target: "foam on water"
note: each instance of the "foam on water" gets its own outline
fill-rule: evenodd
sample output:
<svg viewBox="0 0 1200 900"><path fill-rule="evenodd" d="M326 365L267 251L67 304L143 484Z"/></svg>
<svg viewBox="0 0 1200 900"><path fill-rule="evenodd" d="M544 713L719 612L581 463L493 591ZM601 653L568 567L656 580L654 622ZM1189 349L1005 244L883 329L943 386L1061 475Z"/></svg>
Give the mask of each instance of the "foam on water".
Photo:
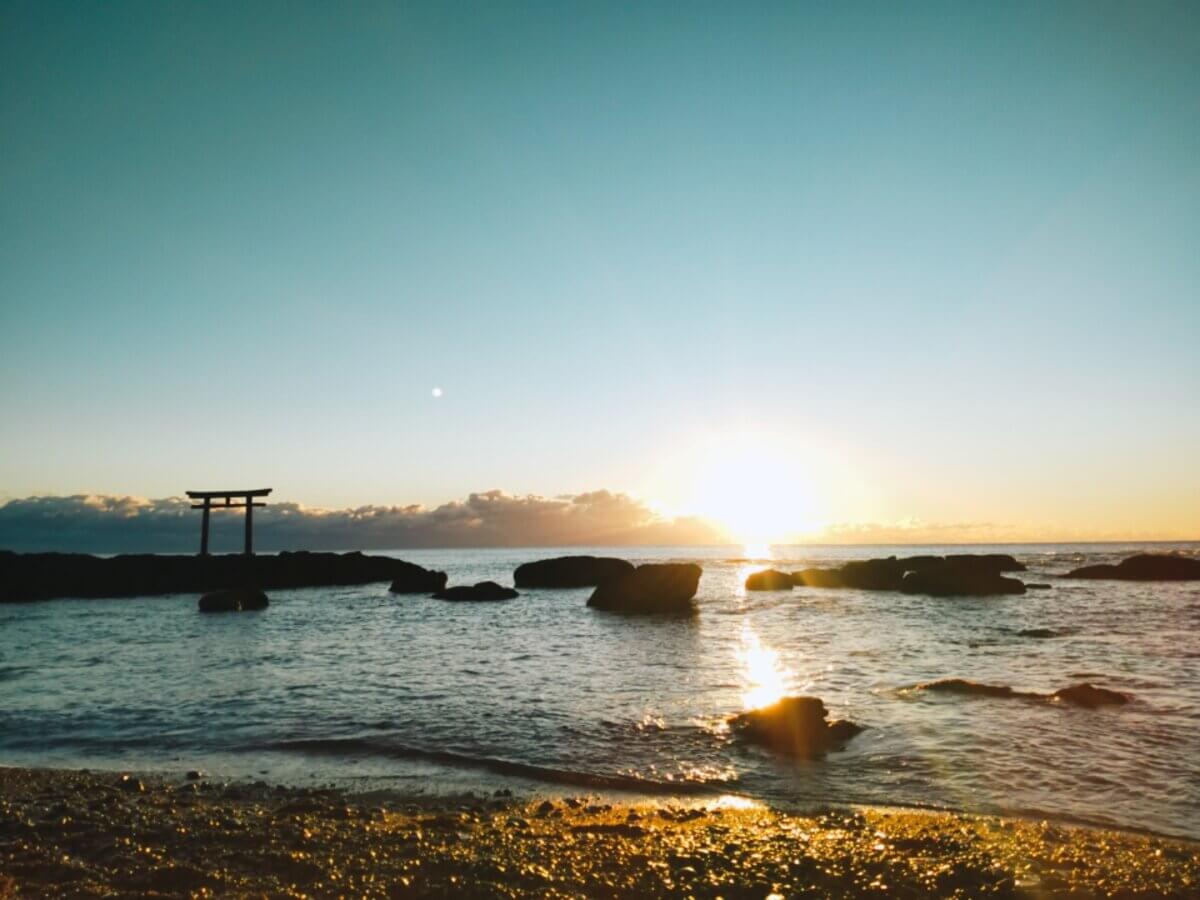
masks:
<svg viewBox="0 0 1200 900"><path fill-rule="evenodd" d="M759 564L732 548L592 549L637 560L697 561L704 567L696 617L642 620L586 609L587 590L531 590L506 603L460 604L387 593L387 585L276 591L266 612L208 617L197 613L195 594L124 600L68 600L0 607L0 763L192 769L287 779L371 779L411 788L467 771L552 785L736 792L781 803L848 802L928 805L1056 817L1200 837L1200 583L1061 582L1056 576L1077 565L1117 561L1145 545L978 547L978 552L1011 552L1030 567L1023 580L1049 582L1053 588L1016 597L957 599L810 588L746 595L741 582ZM789 761L734 743L723 721L747 702L781 692L819 695L835 718L850 718L869 729L823 760ZM1046 694L1082 679L1134 695L1130 706L1091 710L1002 699L905 692L907 686L952 676ZM449 572L451 583L508 582L517 563L558 554L558 550L398 551L397 556ZM803 548L775 548L772 566L786 570L887 554L955 552L963 548ZM1055 637L1022 636L1025 629L1051 629ZM1200 544L1177 547L1200 555Z"/></svg>

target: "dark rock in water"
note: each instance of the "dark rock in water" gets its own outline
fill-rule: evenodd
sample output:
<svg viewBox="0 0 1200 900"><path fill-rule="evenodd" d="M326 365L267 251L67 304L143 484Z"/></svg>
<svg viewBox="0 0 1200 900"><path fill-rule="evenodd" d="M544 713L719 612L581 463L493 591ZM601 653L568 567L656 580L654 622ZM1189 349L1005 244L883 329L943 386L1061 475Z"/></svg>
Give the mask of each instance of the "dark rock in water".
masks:
<svg viewBox="0 0 1200 900"><path fill-rule="evenodd" d="M787 697L769 706L739 714L730 719L730 728L742 739L767 747L778 752L804 757L817 756L843 743L862 731L862 727L847 721L827 721L827 712L822 700L814 697Z"/></svg>
<svg viewBox="0 0 1200 900"><path fill-rule="evenodd" d="M598 586L589 598L587 606L600 609L638 613L690 612L695 609L692 603L702 571L699 565L692 564L643 564L632 572L607 581Z"/></svg>
<svg viewBox="0 0 1200 900"><path fill-rule="evenodd" d="M1033 696L1016 691L1005 685L991 685L958 678L950 678L938 680L917 685L915 689L923 691L945 693L1006 698L1010 697Z"/></svg>
<svg viewBox="0 0 1200 900"><path fill-rule="evenodd" d="M1018 631L1017 635L1021 637L1036 638L1052 638L1061 636L1061 632L1048 628L1032 628Z"/></svg>
<svg viewBox="0 0 1200 900"><path fill-rule="evenodd" d="M746 578L745 585L746 590L755 591L764 591L791 590L793 586L792 576L788 574L772 569L768 569L753 573Z"/></svg>
<svg viewBox="0 0 1200 900"><path fill-rule="evenodd" d="M1044 583L1026 583L1025 587L1027 591L1032 590L1052 590L1052 585Z"/></svg>
<svg viewBox="0 0 1200 900"><path fill-rule="evenodd" d="M1089 683L1081 683L1056 691L1051 695L1051 699L1091 709L1106 705L1124 705L1130 702L1130 697L1123 693L1095 686Z"/></svg>
<svg viewBox="0 0 1200 900"><path fill-rule="evenodd" d="M791 574L792 581L794 586L824 588L841 588L847 586L842 582L840 569L808 568Z"/></svg>
<svg viewBox="0 0 1200 900"><path fill-rule="evenodd" d="M446 573L428 570L414 564L396 560L404 566L396 572L389 587L389 593L428 593L442 590L445 586L447 579Z"/></svg>
<svg viewBox="0 0 1200 900"><path fill-rule="evenodd" d="M945 557L946 565L981 573L991 572L996 573L1026 570L1026 566L1007 554L950 554Z"/></svg>
<svg viewBox="0 0 1200 900"><path fill-rule="evenodd" d="M22 554L0 551L0 602L15 602L62 597L127 597L171 593L202 593L251 585L264 589L360 584L395 581L400 590L429 593L445 586L446 576L397 559L353 553L344 554L299 552L249 556L241 554L198 556L162 555L125 555L103 558L82 554Z"/></svg>
<svg viewBox="0 0 1200 900"><path fill-rule="evenodd" d="M267 595L259 590L247 588L238 588L211 592L203 595L199 600L199 612L220 612L255 611L265 609L270 605Z"/></svg>
<svg viewBox="0 0 1200 900"><path fill-rule="evenodd" d="M1167 581L1200 580L1200 560L1173 554L1140 554L1126 559L1116 565L1098 565L1082 567L1069 572L1065 577L1083 579L1106 579L1144 581Z"/></svg>
<svg viewBox="0 0 1200 900"><path fill-rule="evenodd" d="M982 684L959 678L952 678L916 685L916 690L1002 698L1015 698L1040 701L1054 701L1071 704L1090 709L1105 705L1124 705L1132 699L1125 694L1084 683L1070 686L1050 694L1016 691L1007 686Z"/></svg>
<svg viewBox="0 0 1200 900"><path fill-rule="evenodd" d="M958 554L945 557L931 555L851 561L836 569L809 568L792 574L793 583L798 586L926 593L945 596L1023 593L1019 580L1000 578L1000 572L1024 570L1024 566L1007 554Z"/></svg>
<svg viewBox="0 0 1200 900"><path fill-rule="evenodd" d="M610 579L632 573L635 567L627 561L619 558L587 556L583 555L560 557L526 563L518 566L514 572L514 585L519 588L565 588L597 586Z"/></svg>
<svg viewBox="0 0 1200 900"><path fill-rule="evenodd" d="M444 589L433 594L433 598L453 601L486 602L513 599L519 596L517 591L500 585L491 581L486 581L470 586L457 586Z"/></svg>
<svg viewBox="0 0 1200 900"><path fill-rule="evenodd" d="M951 566L942 567L907 573L904 577L901 589L908 594L928 594L934 596L980 596L1019 595L1025 593L1025 585L1019 580L1005 577L993 572L982 572Z"/></svg>

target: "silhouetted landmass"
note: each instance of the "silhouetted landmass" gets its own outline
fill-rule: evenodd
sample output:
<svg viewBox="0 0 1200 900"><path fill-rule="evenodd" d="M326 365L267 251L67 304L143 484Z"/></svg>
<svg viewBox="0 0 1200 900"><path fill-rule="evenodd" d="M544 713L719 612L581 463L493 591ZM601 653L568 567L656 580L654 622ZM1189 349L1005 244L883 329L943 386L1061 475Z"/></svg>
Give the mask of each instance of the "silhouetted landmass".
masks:
<svg viewBox="0 0 1200 900"><path fill-rule="evenodd" d="M1063 577L1082 579L1107 579L1141 581L1169 581L1200 580L1200 560L1172 554L1140 554L1128 558L1116 565L1092 565L1073 570Z"/></svg>
<svg viewBox="0 0 1200 900"><path fill-rule="evenodd" d="M0 550L0 602L16 602L65 597L125 597L184 592L201 593L223 589L252 587L261 589L360 584L392 580L392 591L429 593L444 588L446 573L431 571L405 561L355 552L346 554L299 552L257 556L233 555L196 556L126 555L105 558L82 554L20 554Z"/></svg>
<svg viewBox="0 0 1200 900"><path fill-rule="evenodd" d="M938 596L982 596L1024 593L1025 587L1019 580L1002 577L1001 572L1025 570L1025 566L1007 554L957 554L944 557L922 556L851 561L837 568L810 568L792 574L793 583L799 586L922 593Z"/></svg>
<svg viewBox="0 0 1200 900"><path fill-rule="evenodd" d="M768 569L753 573L746 578L745 585L746 590L757 591L791 590L793 586L792 575L772 569Z"/></svg>
<svg viewBox="0 0 1200 900"><path fill-rule="evenodd" d="M520 595L516 590L504 587L493 581L484 581L471 586L457 586L446 588L432 594L432 598L460 602L487 602L514 599Z"/></svg>
<svg viewBox="0 0 1200 900"><path fill-rule="evenodd" d="M827 712L822 700L814 697L787 697L771 705L733 716L729 721L732 732L743 739L786 754L804 757L818 756L840 745L862 731L862 727L845 720L827 721Z"/></svg>
<svg viewBox="0 0 1200 900"><path fill-rule="evenodd" d="M249 588L238 588L212 592L202 595L198 603L199 612L228 612L255 611L265 609L269 606L269 600L266 594L260 590Z"/></svg>
<svg viewBox="0 0 1200 900"><path fill-rule="evenodd" d="M558 588L595 587L610 579L632 573L635 567L627 561L617 558L579 555L559 557L526 563L518 566L514 572L514 585L519 588Z"/></svg>
<svg viewBox="0 0 1200 900"><path fill-rule="evenodd" d="M921 691L1004 698L1015 698L1042 701L1055 701L1092 709L1106 705L1125 705L1132 699L1129 695L1109 689L1097 687L1089 683L1081 683L1058 690L1050 694L1018 691L1006 685L991 685L958 678L948 678L918 685L913 689Z"/></svg>
<svg viewBox="0 0 1200 900"><path fill-rule="evenodd" d="M605 581L595 589L588 601L588 606L601 609L634 613L670 613L689 612L694 609L692 599L695 595L702 572L700 565L688 564L645 564L626 574Z"/></svg>

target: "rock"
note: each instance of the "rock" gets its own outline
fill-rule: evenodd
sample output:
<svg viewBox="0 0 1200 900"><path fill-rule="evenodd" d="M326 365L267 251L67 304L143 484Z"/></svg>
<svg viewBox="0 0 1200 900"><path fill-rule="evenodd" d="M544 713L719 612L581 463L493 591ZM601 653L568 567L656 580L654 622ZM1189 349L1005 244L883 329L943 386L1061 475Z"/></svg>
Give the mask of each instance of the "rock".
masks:
<svg viewBox="0 0 1200 900"><path fill-rule="evenodd" d="M202 778L206 777L204 772L200 770L191 770L186 773L186 777L189 781L202 779Z"/></svg>
<svg viewBox="0 0 1200 900"><path fill-rule="evenodd" d="M981 595L1023 593L1017 580L1000 578L1000 572L1023 570L1024 566L1007 554L957 554L945 557L927 555L851 561L835 569L810 568L792 574L793 583L798 586L929 593L936 595ZM917 585L929 585L926 589Z"/></svg>
<svg viewBox="0 0 1200 900"><path fill-rule="evenodd" d="M1005 698L1027 696L1006 685L991 685L960 678L947 678L917 685L915 689L922 691Z"/></svg>
<svg viewBox="0 0 1200 900"><path fill-rule="evenodd" d="M631 574L635 567L624 559L581 555L560 557L526 563L517 567L514 572L514 585L519 588L557 588L594 587L616 577Z"/></svg>
<svg viewBox="0 0 1200 900"><path fill-rule="evenodd" d="M1081 683L1053 692L1051 699L1090 709L1106 705L1125 705L1132 699L1123 693L1095 686L1089 683Z"/></svg>
<svg viewBox="0 0 1200 900"><path fill-rule="evenodd" d="M639 566L632 572L609 580L598 586L589 598L587 606L600 609L637 613L691 612L695 609L692 603L702 572L700 565L689 564L646 564Z"/></svg>
<svg viewBox="0 0 1200 900"><path fill-rule="evenodd" d="M267 595L260 590L249 588L238 588L211 592L203 595L199 600L199 611L204 612L245 611L255 611L265 609L270 605Z"/></svg>
<svg viewBox="0 0 1200 900"><path fill-rule="evenodd" d="M1027 591L1032 590L1048 590L1052 589L1052 585L1044 583L1025 583L1025 587Z"/></svg>
<svg viewBox="0 0 1200 900"><path fill-rule="evenodd" d="M755 572L748 576L745 582L745 589L749 591L764 591L791 590L793 586L792 575L772 569L767 569L762 571Z"/></svg>
<svg viewBox="0 0 1200 900"><path fill-rule="evenodd" d="M139 779L137 779L128 774L123 774L118 778L117 786L122 790L133 793L144 793L146 789L144 783Z"/></svg>
<svg viewBox="0 0 1200 900"><path fill-rule="evenodd" d="M57 597L128 597L172 593L204 593L253 585L263 590L313 586L350 585L395 581L398 590L428 593L445 587L446 576L398 559L354 553L287 552L263 555L226 554L216 555L120 555L102 558L83 554L44 553L26 554L0 551L0 602L19 602Z"/></svg>
<svg viewBox="0 0 1200 900"><path fill-rule="evenodd" d="M903 577L901 589L906 594L928 594L934 596L982 596L1019 595L1025 593L1025 585L1019 580L1005 577L993 572L947 565L942 567L910 572Z"/></svg>
<svg viewBox="0 0 1200 900"><path fill-rule="evenodd" d="M842 582L840 569L808 568L798 572L791 573L793 586L824 588L841 588L847 586Z"/></svg>
<svg viewBox="0 0 1200 900"><path fill-rule="evenodd" d="M1007 554L950 554L945 557L945 564L959 568L981 573L991 572L996 573L1026 570L1026 566Z"/></svg>
<svg viewBox="0 0 1200 900"><path fill-rule="evenodd" d="M767 747L778 752L804 757L817 756L845 742L862 730L861 726L845 721L828 722L826 708L818 697L787 697L769 706L736 715L729 720L732 731L744 740Z"/></svg>
<svg viewBox="0 0 1200 900"><path fill-rule="evenodd" d="M446 573L428 570L414 564L396 560L395 562L402 564L403 568L398 569L393 576L389 589L389 593L428 593L440 591L445 588L447 577Z"/></svg>
<svg viewBox="0 0 1200 900"><path fill-rule="evenodd" d="M1082 567L1069 572L1065 577L1083 579L1107 579L1141 581L1169 581L1200 580L1200 560L1173 554L1140 554L1128 558L1116 565L1098 565Z"/></svg>
<svg viewBox="0 0 1200 900"><path fill-rule="evenodd" d="M1031 628L1018 631L1017 635L1021 637L1045 639L1046 638L1052 638L1061 636L1061 632L1048 628Z"/></svg>
<svg viewBox="0 0 1200 900"><path fill-rule="evenodd" d="M433 598L452 601L485 602L513 599L519 596L517 591L500 585L491 581L484 581L471 586L458 586L447 588L432 594Z"/></svg>

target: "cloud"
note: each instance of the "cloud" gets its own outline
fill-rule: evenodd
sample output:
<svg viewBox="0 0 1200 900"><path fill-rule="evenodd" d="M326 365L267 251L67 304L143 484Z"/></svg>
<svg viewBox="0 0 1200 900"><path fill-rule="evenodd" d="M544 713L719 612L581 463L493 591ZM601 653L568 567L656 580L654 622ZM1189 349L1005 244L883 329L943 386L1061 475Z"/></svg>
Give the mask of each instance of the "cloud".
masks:
<svg viewBox="0 0 1200 900"><path fill-rule="evenodd" d="M714 524L695 517L664 518L630 495L602 490L560 497L516 496L494 489L432 508L420 506L369 506L340 510L313 509L291 502L271 503L255 512L255 548L266 551L287 549L368 550L447 547L715 544L728 542L727 536ZM46 496L11 500L0 508L0 548L20 551L143 552L195 552L199 543L200 517L186 498L149 499L96 495ZM242 510L214 511L211 548L217 553L240 550L242 538Z"/></svg>

